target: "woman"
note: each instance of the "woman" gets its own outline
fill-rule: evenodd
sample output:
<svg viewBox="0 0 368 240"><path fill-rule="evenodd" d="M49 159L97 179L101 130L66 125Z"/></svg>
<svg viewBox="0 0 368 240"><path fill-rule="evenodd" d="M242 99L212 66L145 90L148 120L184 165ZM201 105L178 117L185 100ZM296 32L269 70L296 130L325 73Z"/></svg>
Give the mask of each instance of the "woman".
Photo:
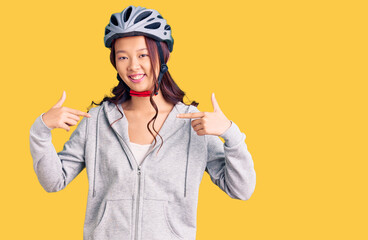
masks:
<svg viewBox="0 0 368 240"><path fill-rule="evenodd" d="M215 184L232 198L244 200L249 199L255 188L256 177L251 156L245 143L245 136L234 122L227 119L220 109L213 95L212 100L215 112L199 112L194 101L190 106L183 103L184 94L171 78L166 64L173 49L173 40L171 36L171 28L156 10L130 6L119 13L112 14L110 21L105 30L105 46L111 49L110 59L117 72L119 83L113 90L114 97L106 97L87 113L61 106L65 99L65 93L55 106L37 118L30 131L30 144L35 170L40 183L47 192L54 192L62 190L86 167L89 184L88 198L84 228L84 240L119 239L166 240L164 239L195 239L198 192L200 183L204 172L208 173ZM80 116L84 116L70 138L65 144L63 150L57 153L51 142L51 129L62 128L69 131L69 127L77 124ZM217 137L224 138L225 144Z"/></svg>

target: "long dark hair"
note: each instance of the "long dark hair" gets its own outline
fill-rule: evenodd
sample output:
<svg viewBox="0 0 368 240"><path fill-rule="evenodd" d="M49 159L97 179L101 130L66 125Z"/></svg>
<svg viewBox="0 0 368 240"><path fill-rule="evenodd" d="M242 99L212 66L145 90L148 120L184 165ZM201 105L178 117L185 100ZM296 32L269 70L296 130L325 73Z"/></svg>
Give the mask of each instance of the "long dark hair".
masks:
<svg viewBox="0 0 368 240"><path fill-rule="evenodd" d="M153 120L153 129L160 137L162 141L161 148L163 143L163 139L155 129L154 126L158 113L158 108L152 97L157 90L158 81L154 70L159 63L157 60L158 58L158 51L157 46L154 40L148 37L144 36L150 58L151 66L153 73L154 82L155 82L153 91L151 91L150 98L150 102L156 112L154 116L147 124L147 128L150 133L154 137L155 145L157 141L154 135L150 129L149 125ZM160 85L160 90L165 100L175 105L179 101L185 104L183 101L185 94L178 86L173 79L168 70L163 76ZM117 108L122 115L122 117L118 119L114 122L111 125L125 116L123 114L120 110L117 105L131 99L130 92L130 88L126 85L124 81L119 81L119 84L112 89L113 97L105 96L100 103L95 103L93 100L91 104L87 109L88 111L93 105L102 105L103 101L108 101L115 104ZM116 70L115 53L115 40L113 40L110 50L110 61ZM164 58L164 62L167 63L170 53L167 46L166 42L160 42L161 47L163 51ZM199 103L195 101L193 101L189 104L197 107Z"/></svg>

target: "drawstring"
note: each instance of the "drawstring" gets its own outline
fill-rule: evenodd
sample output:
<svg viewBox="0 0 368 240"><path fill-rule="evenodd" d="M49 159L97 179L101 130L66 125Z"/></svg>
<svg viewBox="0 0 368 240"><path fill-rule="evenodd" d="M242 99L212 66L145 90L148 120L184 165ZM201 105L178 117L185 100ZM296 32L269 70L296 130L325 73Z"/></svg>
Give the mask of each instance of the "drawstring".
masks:
<svg viewBox="0 0 368 240"><path fill-rule="evenodd" d="M189 138L187 152L187 156L186 167L185 176L184 193L184 197L186 197L186 190L187 182L188 168L190 153L191 136L192 133L191 128L191 124L189 124Z"/></svg>
<svg viewBox="0 0 368 240"><path fill-rule="evenodd" d="M98 125L99 123L99 115L102 108L102 106L101 106L97 115L96 124L96 138L95 155L94 169L93 186L93 192L92 197L94 197L96 193L95 189L96 177L97 158L98 148L98 143L99 135L98 137L99 129Z"/></svg>

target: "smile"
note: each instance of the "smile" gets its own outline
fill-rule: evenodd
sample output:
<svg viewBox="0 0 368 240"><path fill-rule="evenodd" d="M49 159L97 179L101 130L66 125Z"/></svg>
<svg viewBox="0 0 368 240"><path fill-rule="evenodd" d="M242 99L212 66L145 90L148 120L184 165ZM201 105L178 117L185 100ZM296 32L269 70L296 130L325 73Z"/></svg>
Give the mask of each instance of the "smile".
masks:
<svg viewBox="0 0 368 240"><path fill-rule="evenodd" d="M145 74L140 74L142 75L132 75L128 77L132 80L131 81L138 83L137 82L143 81L142 80L145 76Z"/></svg>

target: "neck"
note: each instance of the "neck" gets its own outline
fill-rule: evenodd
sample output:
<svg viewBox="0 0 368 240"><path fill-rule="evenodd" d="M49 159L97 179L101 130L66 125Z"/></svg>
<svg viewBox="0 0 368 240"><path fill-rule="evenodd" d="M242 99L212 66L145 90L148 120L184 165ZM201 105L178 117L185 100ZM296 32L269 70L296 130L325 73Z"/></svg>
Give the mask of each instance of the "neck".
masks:
<svg viewBox="0 0 368 240"><path fill-rule="evenodd" d="M137 96L131 96L131 99L123 103L123 106L124 110L129 110L139 112L144 112L148 113L151 112L155 112L155 110L151 104L149 96L145 97ZM158 90L158 95L153 95L152 97L157 106L159 110L159 111L164 109L169 105L163 97L160 90L159 92Z"/></svg>

